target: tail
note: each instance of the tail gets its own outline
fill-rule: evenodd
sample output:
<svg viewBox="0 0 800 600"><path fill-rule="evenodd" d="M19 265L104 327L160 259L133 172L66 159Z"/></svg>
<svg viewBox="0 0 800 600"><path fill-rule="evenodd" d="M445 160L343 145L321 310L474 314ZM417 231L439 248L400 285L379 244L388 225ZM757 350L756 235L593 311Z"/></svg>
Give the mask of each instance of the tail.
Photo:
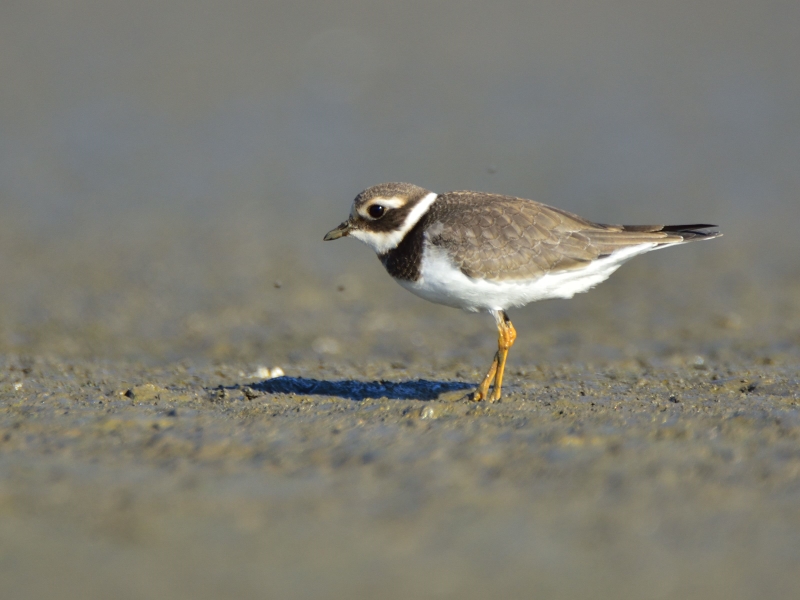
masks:
<svg viewBox="0 0 800 600"><path fill-rule="evenodd" d="M637 233L660 233L667 234L666 242L677 242L676 237L682 238L682 241L690 241L711 239L722 236L722 233L716 230L717 225L707 224L689 224L687 225L623 225L622 230L626 232Z"/></svg>

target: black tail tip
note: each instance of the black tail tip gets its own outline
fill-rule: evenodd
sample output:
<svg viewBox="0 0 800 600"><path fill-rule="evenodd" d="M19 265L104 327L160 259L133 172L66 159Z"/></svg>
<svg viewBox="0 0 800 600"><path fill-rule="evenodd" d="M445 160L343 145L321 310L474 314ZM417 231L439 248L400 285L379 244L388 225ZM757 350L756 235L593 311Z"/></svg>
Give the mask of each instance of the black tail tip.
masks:
<svg viewBox="0 0 800 600"><path fill-rule="evenodd" d="M681 235L686 240L691 240L710 239L722 236L722 234L719 230L717 225L711 224L690 224L688 225L676 225L664 226L662 231L666 233L671 233Z"/></svg>

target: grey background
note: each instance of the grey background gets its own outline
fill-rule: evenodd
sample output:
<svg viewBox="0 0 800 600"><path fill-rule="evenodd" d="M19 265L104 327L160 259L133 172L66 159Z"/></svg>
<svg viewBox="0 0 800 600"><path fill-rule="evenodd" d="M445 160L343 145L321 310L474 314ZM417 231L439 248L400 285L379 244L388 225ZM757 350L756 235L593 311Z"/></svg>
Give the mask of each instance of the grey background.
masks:
<svg viewBox="0 0 800 600"><path fill-rule="evenodd" d="M713 247L648 257L648 266L623 268L621 277L637 268L676 283L703 258L724 253L739 270L711 278L727 286L713 298L719 313L743 312L730 291L744 287L763 294L797 276L794 225L800 205L800 38L800 7L794 2L355 2L31 2L5 2L0 10L0 264L7 284L0 288L0 344L10 351L33 351L51 347L85 356L208 356L206 349L178 342L186 319L203 320L217 335L232 331L224 315L240 311L241 334L215 356L235 357L237 342L251 335L278 360L284 355L258 327L286 319L271 284L293 275L311 313L328 303L337 283L371 307L398 303L454 323L454 333L470 326L465 316L413 299L389 283L369 250L352 241L323 246L321 236L345 217L354 194L378 181L406 180L434 190L474 189L533 198L602 222L709 222L721 224L727 236ZM580 298L574 308L560 302L524 312L534 323L555 314L585 312L588 301ZM310 338L282 344L303 357ZM308 338L321 325L310 314Z"/></svg>
<svg viewBox="0 0 800 600"><path fill-rule="evenodd" d="M797 207L799 140L798 4L791 2L403 2L51 2L4 2L0 30L0 170L2 201L26 217L56 228L75 224L89 211L112 219L122 213L169 210L199 221L239 214L258 219L267 235L289 231L299 247L308 247L361 189L385 180L411 181L435 190L476 189L533 197L602 219L755 218L769 210Z"/></svg>
<svg viewBox="0 0 800 600"><path fill-rule="evenodd" d="M800 457L800 235L800 3L793 1L314 2L9 0L0 4L0 588L13 598L76 598L449 597L786 598L798 589ZM566 302L545 302L511 313L519 335L509 359L503 404L476 406L450 397L481 377L497 345L492 319L426 303L394 285L368 248L351 240L323 244L322 235L345 218L354 195L371 184L405 180L433 190L470 189L529 197L608 223L718 222L725 237L638 258L597 289ZM294 379L265 381L264 369L277 367Z"/></svg>

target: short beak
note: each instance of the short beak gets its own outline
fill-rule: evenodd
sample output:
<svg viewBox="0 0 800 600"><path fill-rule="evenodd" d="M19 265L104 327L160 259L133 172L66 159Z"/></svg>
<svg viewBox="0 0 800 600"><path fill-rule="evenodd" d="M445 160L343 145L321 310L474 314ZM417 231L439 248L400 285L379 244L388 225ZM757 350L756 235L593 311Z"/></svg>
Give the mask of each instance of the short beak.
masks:
<svg viewBox="0 0 800 600"><path fill-rule="evenodd" d="M351 229L350 223L349 221L345 221L336 228L328 232L324 237L324 241L328 241L337 239L348 235Z"/></svg>

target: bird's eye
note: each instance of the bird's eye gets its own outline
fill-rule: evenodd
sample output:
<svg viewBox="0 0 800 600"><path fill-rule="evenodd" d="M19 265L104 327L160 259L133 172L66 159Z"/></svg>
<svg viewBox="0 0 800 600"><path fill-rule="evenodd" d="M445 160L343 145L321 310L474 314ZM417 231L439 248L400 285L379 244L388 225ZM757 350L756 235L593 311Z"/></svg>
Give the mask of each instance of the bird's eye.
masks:
<svg viewBox="0 0 800 600"><path fill-rule="evenodd" d="M385 206L378 204L372 204L368 209L368 214L374 219L378 219L384 215L385 211Z"/></svg>

